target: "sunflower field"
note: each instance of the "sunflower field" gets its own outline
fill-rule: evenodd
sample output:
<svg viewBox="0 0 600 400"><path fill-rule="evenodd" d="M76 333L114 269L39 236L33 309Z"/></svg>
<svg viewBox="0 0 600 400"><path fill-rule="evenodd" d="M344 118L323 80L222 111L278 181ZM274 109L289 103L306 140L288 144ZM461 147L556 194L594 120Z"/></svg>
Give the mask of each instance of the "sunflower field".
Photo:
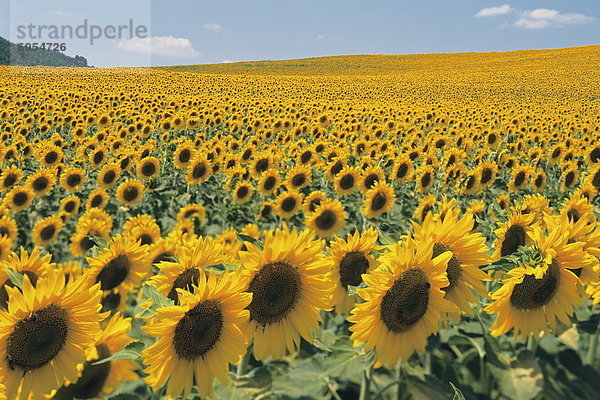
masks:
<svg viewBox="0 0 600 400"><path fill-rule="evenodd" d="M596 399L600 392L600 194L600 45L556 50L404 56L348 56L286 61L146 69L0 67L0 399L277 399Z"/></svg>

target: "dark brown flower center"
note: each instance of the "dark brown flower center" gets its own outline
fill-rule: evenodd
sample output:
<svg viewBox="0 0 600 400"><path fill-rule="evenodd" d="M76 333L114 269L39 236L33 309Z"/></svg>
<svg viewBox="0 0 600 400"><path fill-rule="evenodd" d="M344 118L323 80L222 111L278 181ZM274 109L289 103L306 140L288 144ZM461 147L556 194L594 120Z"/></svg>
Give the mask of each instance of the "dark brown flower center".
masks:
<svg viewBox="0 0 600 400"><path fill-rule="evenodd" d="M130 186L126 187L123 194L123 198L128 202L134 201L139 195L139 191L137 187L133 186Z"/></svg>
<svg viewBox="0 0 600 400"><path fill-rule="evenodd" d="M334 211L327 209L322 212L315 220L315 225L320 229L325 231L330 229L335 226L337 221L337 217Z"/></svg>
<svg viewBox="0 0 600 400"><path fill-rule="evenodd" d="M362 274L366 273L370 263L362 251L353 251L348 253L341 259L339 264L340 274L340 280L343 287L346 288L349 286L359 286L362 282Z"/></svg>
<svg viewBox="0 0 600 400"><path fill-rule="evenodd" d="M222 333L223 327L223 315L218 301L214 300L206 300L199 303L193 308L188 311L176 325L173 343L175 351L179 357L190 361L194 360L205 355L216 345Z"/></svg>
<svg viewBox="0 0 600 400"><path fill-rule="evenodd" d="M510 302L515 308L528 310L538 308L547 304L553 298L557 291L560 283L560 267L557 260L553 260L552 264L549 265L547 271L541 279L537 279L532 275L526 275L521 283L516 284L510 297Z"/></svg>
<svg viewBox="0 0 600 400"><path fill-rule="evenodd" d="M129 257L125 254L120 254L105 265L97 276L95 281L101 283L101 290L110 290L116 287L124 281L128 275L132 266Z"/></svg>
<svg viewBox="0 0 600 400"><path fill-rule="evenodd" d="M146 162L142 167L142 173L145 177L149 177L153 175L156 171L156 166L151 162Z"/></svg>
<svg viewBox="0 0 600 400"><path fill-rule="evenodd" d="M457 283L460 279L462 272L461 264L457 257L453 253L451 258L448 262L446 271L449 282L449 286L442 288L442 291L449 292L455 287ZM447 251L452 251L449 247L445 245L440 243L435 243L433 250L432 259L442 254Z"/></svg>
<svg viewBox="0 0 600 400"><path fill-rule="evenodd" d="M430 284L424 271L419 268L413 268L406 271L395 281L393 285L382 298L380 313L381 319L390 331L398 333L403 332L409 329L420 320L427 311L429 300L429 294Z"/></svg>
<svg viewBox="0 0 600 400"><path fill-rule="evenodd" d="M507 256L516 252L518 248L525 245L526 233L522 225L511 225L507 230L505 234L504 240L502 241L500 254L502 257Z"/></svg>
<svg viewBox="0 0 600 400"><path fill-rule="evenodd" d="M69 330L67 312L55 304L30 313L28 317L22 319L15 324L13 331L8 337L6 355L10 369L19 368L26 371L30 371L43 367L57 356L65 344Z"/></svg>
<svg viewBox="0 0 600 400"><path fill-rule="evenodd" d="M295 198L293 197L286 197L282 202L281 207L284 212L291 212L296 206L297 202Z"/></svg>
<svg viewBox="0 0 600 400"><path fill-rule="evenodd" d="M199 163L194 166L192 173L192 175L194 179L199 179L203 177L206 173L206 167L204 163Z"/></svg>
<svg viewBox="0 0 600 400"><path fill-rule="evenodd" d="M40 231L40 237L43 241L47 241L53 238L53 237L56 232L56 226L53 224L45 227Z"/></svg>
<svg viewBox="0 0 600 400"><path fill-rule="evenodd" d="M343 190L347 190L353 187L355 183L355 179L353 175L349 174L343 176L340 180L340 186Z"/></svg>
<svg viewBox="0 0 600 400"><path fill-rule="evenodd" d="M80 184L82 180L82 179L81 175L77 174L70 174L72 175L68 175L66 182L69 187L74 187Z"/></svg>
<svg viewBox="0 0 600 400"><path fill-rule="evenodd" d="M376 211L378 211L384 208L387 202L387 198L385 194L381 192L377 192L373 198L371 202L371 210Z"/></svg>
<svg viewBox="0 0 600 400"><path fill-rule="evenodd" d="M249 292L253 293L252 301L248 307L251 319L256 321L260 324L264 325L278 322L285 318L289 312L293 310L300 296L301 284L300 275L296 268L284 262L277 262L264 265L252 280L249 286Z"/></svg>
<svg viewBox="0 0 600 400"><path fill-rule="evenodd" d="M193 285L197 285L199 280L200 272L198 268L188 268L175 279L171 289L167 296L170 299L174 301L177 306L178 302L178 294L176 289L183 289L192 293Z"/></svg>

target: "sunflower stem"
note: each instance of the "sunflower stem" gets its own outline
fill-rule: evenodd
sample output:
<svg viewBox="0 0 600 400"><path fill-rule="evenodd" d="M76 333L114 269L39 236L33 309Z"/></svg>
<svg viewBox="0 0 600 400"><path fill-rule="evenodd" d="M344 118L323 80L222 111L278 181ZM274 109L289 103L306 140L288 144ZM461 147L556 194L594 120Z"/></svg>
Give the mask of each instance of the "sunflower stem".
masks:
<svg viewBox="0 0 600 400"><path fill-rule="evenodd" d="M252 346L251 344L248 348L246 353L241 357L236 370L236 382L241 376L245 375L248 368L250 356L252 350Z"/></svg>
<svg viewBox="0 0 600 400"><path fill-rule="evenodd" d="M359 400L368 400L370 397L370 385L371 381L372 365L363 371L360 391Z"/></svg>
<svg viewBox="0 0 600 400"><path fill-rule="evenodd" d="M396 368L397 389L396 398L398 400L402 400L405 398L406 390L406 384L405 379L406 375L403 362L399 362L397 367Z"/></svg>
<svg viewBox="0 0 600 400"><path fill-rule="evenodd" d="M598 343L598 338L600 330L600 328L598 328L595 332L591 338L591 341L590 346L588 352L588 363L593 367L595 366L595 362L597 353Z"/></svg>

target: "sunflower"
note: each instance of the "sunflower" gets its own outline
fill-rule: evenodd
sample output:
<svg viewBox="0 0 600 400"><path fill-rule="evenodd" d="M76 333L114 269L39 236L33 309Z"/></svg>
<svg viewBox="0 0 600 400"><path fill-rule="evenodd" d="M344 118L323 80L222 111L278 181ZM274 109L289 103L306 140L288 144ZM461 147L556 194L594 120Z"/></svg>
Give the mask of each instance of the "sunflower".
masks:
<svg viewBox="0 0 600 400"><path fill-rule="evenodd" d="M110 242L109 247L99 251L96 257L87 257L86 260L89 266L85 273L90 283L100 283L100 288L104 291L111 290L119 286L125 288L129 289L137 286L140 282L150 271L150 261L148 258L147 246L127 239L120 235L116 235Z"/></svg>
<svg viewBox="0 0 600 400"><path fill-rule="evenodd" d="M448 262L446 272L450 284L442 289L445 293L445 298L451 301L463 312L471 312L469 303L478 304L479 302L474 292L485 298L486 291L483 281L489 280L487 274L479 269L480 266L489 264L490 260L487 254L488 250L485 245L486 239L483 235L477 232L471 232L473 225L473 216L467 213L462 217L449 213L442 219L435 219L430 212L421 225L413 222L414 239L418 242L424 242L430 239L434 241L433 258L447 251L451 252L452 256Z"/></svg>
<svg viewBox="0 0 600 400"><path fill-rule="evenodd" d="M159 339L142 353L143 361L147 368L143 371L149 375L144 379L154 390L158 390L167 382L166 395L175 399L183 392L183 398L188 398L194 383L201 397L213 397L213 382L216 376L223 383L227 383L228 363L237 364L241 355L245 353L248 342L244 334L248 319L249 312L245 308L249 305L252 298L251 294L243 292L243 282L237 274L223 273L218 280L214 273L201 274L193 294L182 290L179 294L180 305L159 308L155 317L151 319L143 330Z"/></svg>
<svg viewBox="0 0 600 400"><path fill-rule="evenodd" d="M532 185L534 190L539 193L543 192L546 187L547 183L547 175L545 171L543 170L536 170L532 177Z"/></svg>
<svg viewBox="0 0 600 400"><path fill-rule="evenodd" d="M141 181L131 178L121 183L118 187L116 194L117 200L126 206L130 206L135 204L140 201L143 195L144 191L144 186Z"/></svg>
<svg viewBox="0 0 600 400"><path fill-rule="evenodd" d="M46 145L36 156L39 163L43 166L47 168L51 168L56 166L64 160L64 155L61 148L57 146L51 145Z"/></svg>
<svg viewBox="0 0 600 400"><path fill-rule="evenodd" d="M121 174L121 170L118 164L106 164L101 170L98 175L97 180L97 184L100 188L105 189L110 189L115 185L119 178Z"/></svg>
<svg viewBox="0 0 600 400"><path fill-rule="evenodd" d="M0 218L0 237L7 237L12 241L16 240L18 232L18 228L17 224L15 220L6 215L1 217Z"/></svg>
<svg viewBox="0 0 600 400"><path fill-rule="evenodd" d="M318 206L323 202L327 201L328 199L327 195L321 191L312 191L309 195L305 197L303 204L303 211L308 214L315 211Z"/></svg>
<svg viewBox="0 0 600 400"><path fill-rule="evenodd" d="M437 201L434 195L431 194L426 196L420 200L418 205L413 214L416 219L420 221L424 221L426 216L433 211Z"/></svg>
<svg viewBox="0 0 600 400"><path fill-rule="evenodd" d="M536 248L539 252L538 264L520 266L510 270L501 288L491 295L493 302L483 310L498 314L491 328L491 335L499 336L514 328L514 336L520 335L524 338L530 334L537 336L544 331L555 332L557 319L569 327L572 323L569 317L573 312L574 307L581 303L578 277L570 270L593 265L596 261L584 251L581 243L568 243L568 236L560 226L547 233L540 227L536 227L533 236Z"/></svg>
<svg viewBox="0 0 600 400"><path fill-rule="evenodd" d="M60 182L61 186L71 193L78 191L81 189L85 181L86 174L83 169L71 166L67 166L63 171L61 175Z"/></svg>
<svg viewBox="0 0 600 400"><path fill-rule="evenodd" d="M494 251L492 257L494 261L514 253L521 247L532 243L532 237L533 229L536 224L534 221L535 214L523 214L513 208L509 213L508 222L498 222L499 228L493 231L496 238L494 242Z"/></svg>
<svg viewBox="0 0 600 400"><path fill-rule="evenodd" d="M373 166L375 167L370 167L362 173L359 183L359 188L361 192L365 193L369 190L374 187L377 182L385 182L385 174L381 167L377 166Z"/></svg>
<svg viewBox="0 0 600 400"><path fill-rule="evenodd" d="M280 194L275 200L275 210L278 215L282 218L288 219L292 217L300 208L303 201L301 194L295 191L288 191Z"/></svg>
<svg viewBox="0 0 600 400"><path fill-rule="evenodd" d="M552 213L552 209L549 204L549 200L544 196L540 194L536 194L532 195L526 195L520 203L515 204L515 209L519 210L523 214L534 214L534 218L533 222L541 222L544 216Z"/></svg>
<svg viewBox="0 0 600 400"><path fill-rule="evenodd" d="M348 286L358 286L363 282L362 275L376 268L377 262L373 254L378 248L376 244L378 238L378 234L376 230L371 227L361 233L357 230L352 234L348 234L346 239L336 237L330 244L328 248L328 252L334 263L333 272L333 279L336 284L336 289L333 295L333 301L336 313L341 314L348 313L353 307L355 303L355 297L348 295Z"/></svg>
<svg viewBox="0 0 600 400"><path fill-rule="evenodd" d="M340 201L336 199L322 201L320 205L316 207L315 211L307 214L305 224L308 228L314 231L318 236L323 238L330 237L336 234L344 227L346 220L346 215L344 207Z"/></svg>
<svg viewBox="0 0 600 400"><path fill-rule="evenodd" d="M272 215L273 211L275 208L275 204L272 202L266 202L262 204L258 214L257 217L258 220L263 220L268 218Z"/></svg>
<svg viewBox="0 0 600 400"><path fill-rule="evenodd" d="M45 246L55 240L62 228L64 224L63 220L59 216L55 215L43 219L36 222L33 229L32 236L32 240L35 245L40 246Z"/></svg>
<svg viewBox="0 0 600 400"><path fill-rule="evenodd" d="M295 190L299 190L305 186L311 185L312 179L312 173L310 168L304 165L300 165L289 170L287 174L285 183L286 187Z"/></svg>
<svg viewBox="0 0 600 400"><path fill-rule="evenodd" d="M347 195L349 194L358 188L359 173L358 170L352 167L346 166L335 176L334 183L334 188L336 192L339 196Z"/></svg>
<svg viewBox="0 0 600 400"><path fill-rule="evenodd" d="M49 169L41 168L35 172L35 173L28 177L26 184L33 192L37 197L42 196L46 194L51 191L56 181L55 173Z"/></svg>
<svg viewBox="0 0 600 400"><path fill-rule="evenodd" d="M568 216L571 221L577 222L579 219L588 215L593 215L594 211L594 207L589 201L588 199L580 195L573 194L565 201L560 210L560 214L564 214Z"/></svg>
<svg viewBox="0 0 600 400"><path fill-rule="evenodd" d="M574 163L569 163L564 166L564 170L561 179L561 186L563 190L568 190L573 188L577 184L579 176L578 166Z"/></svg>
<svg viewBox="0 0 600 400"><path fill-rule="evenodd" d="M173 154L173 160L176 167L180 169L186 169L191 162L194 157L195 151L193 143L187 141L180 144Z"/></svg>
<svg viewBox="0 0 600 400"><path fill-rule="evenodd" d="M258 183L258 187L257 189L261 194L265 196L269 196L274 194L276 189L280 182L280 176L278 171L274 169L270 169L264 172L263 172Z"/></svg>
<svg viewBox="0 0 600 400"><path fill-rule="evenodd" d="M374 184L372 188L367 191L363 205L363 214L368 218L376 218L384 213L388 212L392 207L396 198L393 188L383 181L379 181Z"/></svg>
<svg viewBox="0 0 600 400"><path fill-rule="evenodd" d="M8 236L3 235L1 236L0 237L0 262L8 258L9 254L11 254L11 250L13 245L13 240L8 237Z"/></svg>
<svg viewBox="0 0 600 400"><path fill-rule="evenodd" d="M8 312L0 309L0 376L5 377L7 398L24 400L30 397L38 398L60 387L64 381L76 381L78 376L78 365L86 360L85 348L94 344L95 337L100 331L100 322L105 316L99 313L101 293L97 285L89 287L84 279L80 278L65 285L65 275L59 270L49 269L46 276L39 279L35 288L27 275L23 275L22 292L17 288L6 288L9 297Z"/></svg>
<svg viewBox="0 0 600 400"><path fill-rule="evenodd" d="M161 231L159 226L156 221L151 215L141 214L134 217L129 217L125 224L123 226L123 234L126 238L135 242L139 242L143 245L150 245L156 242L161 236Z"/></svg>
<svg viewBox="0 0 600 400"><path fill-rule="evenodd" d="M177 261L162 261L154 265L159 269L159 273L154 276L147 282L154 286L166 297L178 304L178 293L177 289L182 289L192 293L194 285L198 285L200 275L205 273L204 267L218 264L231 262L237 255L225 253L222 245L216 240L210 237L198 237L198 238L188 241L181 247L177 249L174 255Z"/></svg>
<svg viewBox="0 0 600 400"><path fill-rule="evenodd" d="M233 192L233 201L239 204L242 204L248 201L251 197L254 191L254 187L249 182L243 181L239 181L236 186Z"/></svg>
<svg viewBox="0 0 600 400"><path fill-rule="evenodd" d="M96 208L103 209L107 205L109 198L108 194L105 189L98 188L93 190L90 194L86 203L86 209Z"/></svg>
<svg viewBox="0 0 600 400"><path fill-rule="evenodd" d="M0 264L0 310L6 308L9 300L7 288L15 286L10 280L6 268L10 268L24 275L28 276L32 285L35 286L38 279L46 274L49 270L54 268L55 264L51 263L51 254L41 255L39 249L35 248L29 254L22 246L19 253L9 253L4 262Z"/></svg>
<svg viewBox="0 0 600 400"><path fill-rule="evenodd" d="M322 254L324 244L323 240L313 240L312 234L307 230L298 233L295 228L290 230L285 226L281 229L266 232L263 250L246 241L247 251L240 253L242 269L241 274L246 284L246 291L252 293L252 301L249 305L250 317L249 331L254 334L254 355L258 360L263 360L270 356L277 358L283 357L287 351L293 353L297 351L302 338L309 342L313 340L316 328L321 320L319 310L329 310L334 286L331 281L331 273L332 261Z"/></svg>
<svg viewBox="0 0 600 400"><path fill-rule="evenodd" d="M193 159L187 167L186 172L186 182L189 184L197 184L201 183L205 181L210 177L212 169L211 168L211 164L205 156L200 154L193 158Z"/></svg>
<svg viewBox="0 0 600 400"><path fill-rule="evenodd" d="M84 399L97 398L104 394L108 394L114 391L122 382L133 381L139 379L136 372L137 364L133 361L124 359L108 361L101 364L93 364L99 361L109 357L124 349L125 346L134 340L126 336L131 329L131 318L123 318L120 313L116 313L105 323L101 332L97 335L94 345L88 348L86 352L86 360L77 380L72 383L66 383L52 395L52 399Z"/></svg>
<svg viewBox="0 0 600 400"><path fill-rule="evenodd" d="M348 319L353 325L349 328L355 346L365 345L365 351L375 349L376 365L386 365L392 369L400 359L406 362L415 351L423 352L428 336L438 331L441 314L456 311L454 305L444 298L445 292L441 289L449 285L445 272L452 255L449 250L433 258L434 244L431 240L419 243L408 237L405 242L396 243L388 248L388 253L379 258L380 267L363 275L363 280L369 287L357 290L357 294L366 302L356 304Z"/></svg>
<svg viewBox="0 0 600 400"><path fill-rule="evenodd" d="M140 179L145 180L156 177L160 174L160 164L159 160L155 157L148 156L150 157L145 157L140 160L137 165L136 169L137 175Z"/></svg>
<svg viewBox="0 0 600 400"><path fill-rule="evenodd" d="M478 181L482 188L486 188L490 186L495 182L498 171L498 165L491 161L485 161L477 167L478 173Z"/></svg>
<svg viewBox="0 0 600 400"><path fill-rule="evenodd" d="M107 240L112 229L112 221L104 218L95 218L84 215L79 220L76 229L76 231L70 240L71 242L69 246L72 254L77 257L83 256L87 251L93 247L94 243L90 240L89 236L99 236L106 240ZM91 209L87 211L96 210L100 210L98 209Z"/></svg>
<svg viewBox="0 0 600 400"><path fill-rule="evenodd" d="M435 173L433 167L429 165L423 165L416 171L417 181L417 190L420 192L425 192L429 190L432 186L434 182Z"/></svg>
<svg viewBox="0 0 600 400"><path fill-rule="evenodd" d="M78 212L80 204L80 199L76 196L69 196L62 199L61 198L60 207L60 211L65 213L68 215L76 214Z"/></svg>
<svg viewBox="0 0 600 400"><path fill-rule="evenodd" d="M19 168L15 166L11 166L3 171L0 175L0 191L3 191L11 189L14 186L18 184L23 177L23 172Z"/></svg>
<svg viewBox="0 0 600 400"><path fill-rule="evenodd" d="M204 206L200 204L189 204L181 208L178 213L176 218L178 222L185 220L192 220L192 221L197 219L200 223L204 222L206 218L206 211Z"/></svg>
<svg viewBox="0 0 600 400"><path fill-rule="evenodd" d="M33 191L29 187L25 186L17 186L12 189L6 196L4 199L4 203L14 211L20 211L25 209L29 207L33 201L34 195Z"/></svg>
<svg viewBox="0 0 600 400"><path fill-rule="evenodd" d="M408 155L403 154L394 161L394 165L391 176L390 178L399 182L406 182L412 180L414 173L414 168L413 164Z"/></svg>
<svg viewBox="0 0 600 400"><path fill-rule="evenodd" d="M549 232L560 227L567 233L567 243L581 243L584 250L592 256L596 256L600 255L600 230L598 230L599 225L595 223L595 216L592 214L587 214L575 222L564 213L559 215L546 215L544 218L544 225ZM598 274L596 270L598 268L598 264L589 267L581 266L571 270L584 284L590 284L598 281Z"/></svg>
<svg viewBox="0 0 600 400"><path fill-rule="evenodd" d="M525 188L529 184L529 180L532 175L532 167L525 165L521 165L516 167L512 169L512 176L509 185L509 191L514 192Z"/></svg>

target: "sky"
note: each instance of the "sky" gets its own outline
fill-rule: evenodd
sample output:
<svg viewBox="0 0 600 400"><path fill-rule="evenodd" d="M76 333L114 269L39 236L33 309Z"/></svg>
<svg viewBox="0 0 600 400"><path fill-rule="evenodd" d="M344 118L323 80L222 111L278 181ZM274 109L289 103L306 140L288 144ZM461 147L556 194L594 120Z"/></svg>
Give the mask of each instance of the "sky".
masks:
<svg viewBox="0 0 600 400"><path fill-rule="evenodd" d="M363 54L406 54L474 51L479 52L570 47L600 43L600 0L560 1L556 0L500 1L474 0L304 0L300 1L274 0L92 0L0 0L0 35L17 43L65 42L65 54L86 56L90 65L99 67L198 64L258 60L276 60L336 55ZM84 25L86 19L88 24L79 30L83 38L68 37L68 31ZM62 36L49 37L52 26L61 31ZM118 26L126 26L118 37ZM100 34L91 44L90 36Z"/></svg>

